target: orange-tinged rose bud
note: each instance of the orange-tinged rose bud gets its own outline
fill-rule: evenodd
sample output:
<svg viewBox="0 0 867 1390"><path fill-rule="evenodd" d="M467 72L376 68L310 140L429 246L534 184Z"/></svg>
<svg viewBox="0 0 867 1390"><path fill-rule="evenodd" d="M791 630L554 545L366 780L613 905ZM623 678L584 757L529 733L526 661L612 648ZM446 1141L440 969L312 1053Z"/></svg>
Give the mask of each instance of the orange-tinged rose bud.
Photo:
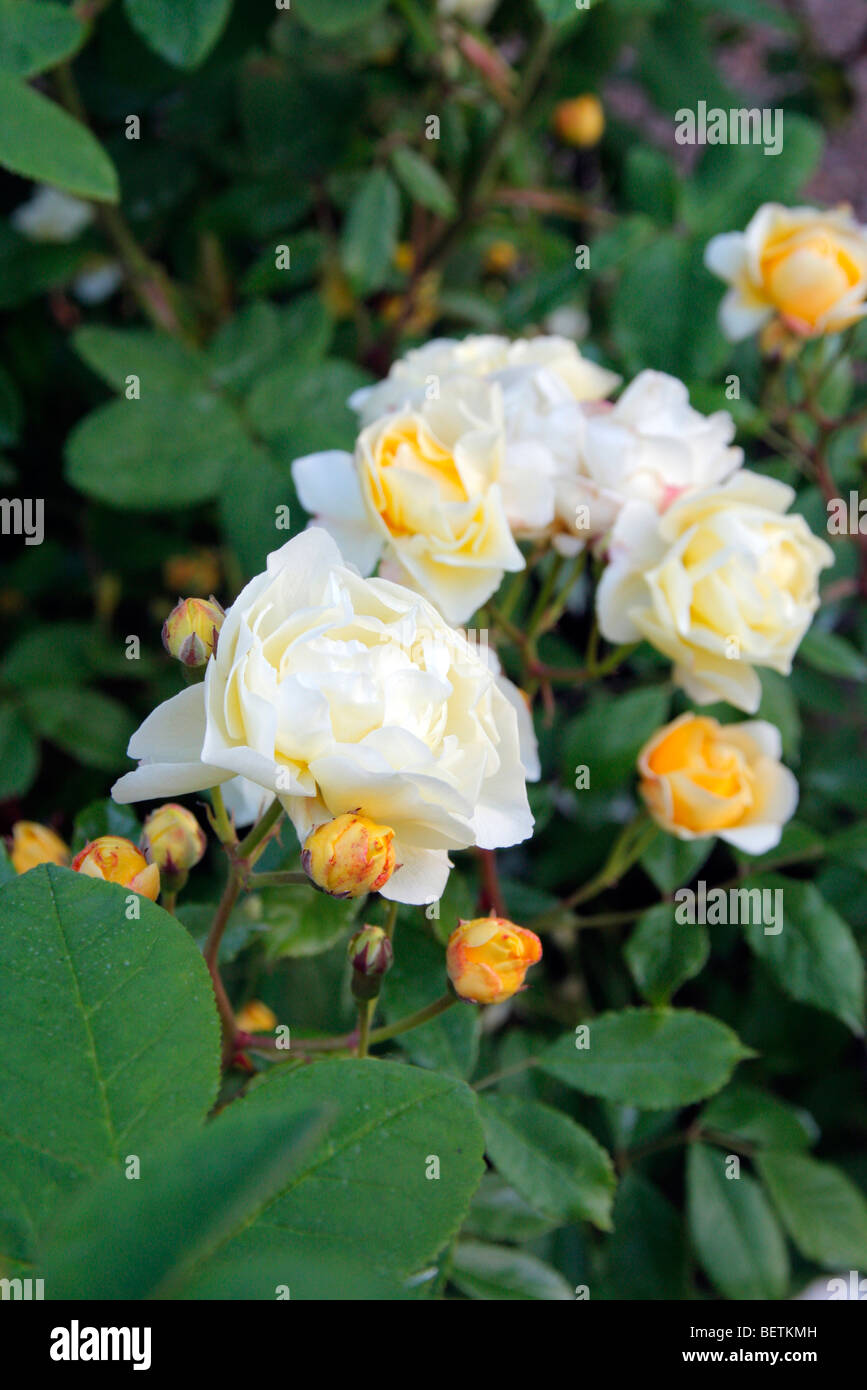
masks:
<svg viewBox="0 0 867 1390"><path fill-rule="evenodd" d="M13 824L10 858L15 871L20 874L43 863L52 863L63 866L69 862L70 850L61 838L50 828L35 822L20 821Z"/></svg>
<svg viewBox="0 0 867 1390"><path fill-rule="evenodd" d="M484 259L484 267L487 273L498 275L505 275L515 268L519 259L518 250L512 242L505 240L495 240L487 248Z"/></svg>
<svg viewBox="0 0 867 1390"><path fill-rule="evenodd" d="M220 604L212 597L207 600L200 598L181 599L163 624L162 639L166 651L190 668L202 667L215 652L219 633L225 614Z"/></svg>
<svg viewBox="0 0 867 1390"><path fill-rule="evenodd" d="M195 816L184 806L174 803L166 803L149 814L143 825L140 846L148 862L157 865L163 876L186 879L187 872L202 860L207 846L206 837Z"/></svg>
<svg viewBox="0 0 867 1390"><path fill-rule="evenodd" d="M489 917L460 922L447 943L446 961L448 976L458 996L468 1002L483 1004L499 1003L511 997L523 987L527 969L542 958L542 945L536 934L501 918Z"/></svg>
<svg viewBox="0 0 867 1390"><path fill-rule="evenodd" d="M582 148L591 147L599 142L605 130L605 119L603 105L596 96L588 93L558 103L553 112L553 126L557 135L563 143Z"/></svg>
<svg viewBox="0 0 867 1390"><path fill-rule="evenodd" d="M273 1030L277 1022L277 1016L269 1007L260 1000L255 999L248 1002L236 1016L236 1023L239 1030L252 1034L269 1032Z"/></svg>
<svg viewBox="0 0 867 1390"><path fill-rule="evenodd" d="M393 844L394 832L390 827L380 825L361 813L344 813L314 830L307 838L302 854L302 866L316 885L333 896L344 898L355 897L381 889L391 877L396 867Z"/></svg>
<svg viewBox="0 0 867 1390"><path fill-rule="evenodd" d="M163 569L163 579L169 591L189 593L198 596L208 595L220 584L220 566L216 552L207 548L200 548L188 554L172 555L165 563Z"/></svg>
<svg viewBox="0 0 867 1390"><path fill-rule="evenodd" d="M160 889L160 873L156 864L148 864L144 857L132 842L125 838L113 836L102 836L88 843L73 859L72 869L85 875L122 885L143 896L156 902Z"/></svg>

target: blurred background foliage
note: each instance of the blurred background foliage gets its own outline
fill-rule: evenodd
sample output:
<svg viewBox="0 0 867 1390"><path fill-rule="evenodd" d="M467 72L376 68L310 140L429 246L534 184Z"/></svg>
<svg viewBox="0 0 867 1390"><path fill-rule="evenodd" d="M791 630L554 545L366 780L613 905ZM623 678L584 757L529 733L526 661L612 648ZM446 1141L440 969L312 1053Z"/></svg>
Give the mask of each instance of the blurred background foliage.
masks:
<svg viewBox="0 0 867 1390"><path fill-rule="evenodd" d="M0 481L5 495L45 498L45 544L4 535L0 607L0 831L24 815L53 824L75 847L106 829L137 836L137 814L103 801L139 719L178 687L177 669L160 648L160 624L179 594L214 594L225 603L306 518L292 493L290 462L310 450L352 447L356 423L345 399L409 347L436 334L562 332L626 378L649 366L683 377L696 407L732 411L750 464L798 486L797 508L824 534L825 500L776 437L758 344L728 345L715 323L721 288L701 264L711 234L743 227L758 205L834 186L823 152L856 117L863 35L829 54L801 4L754 0L602 0L581 11L569 0L502 0L486 29L439 17L426 0L295 0L290 9L228 0L82 0L72 5L0 0L0 342ZM698 875L723 883L742 867L724 846L657 839L620 886L593 903L616 920L594 932L560 919L560 899L595 873L635 809L634 756L652 731L684 707L660 658L644 646L618 676L586 694L564 693L555 722L539 714L544 776L533 792L538 830L531 846L501 855L504 897L514 920L546 927L546 962L504 1029L480 1033L475 1010L461 1010L400 1040L416 1062L467 1077L512 1067L584 1012L670 999L725 1020L759 1054L694 1122L743 1140L743 1153L816 1150L866 1188L863 993L851 980L849 943L867 941L867 821L864 817L867 620L855 587L857 546L841 537L824 604L789 681L766 672L761 714L777 723L802 790L798 818L766 862L784 866L800 930L788 963L733 926L679 936L664 900ZM691 1204L719 1188L716 1151L696 1146L685 1178L671 1110L640 1111L565 1089L554 1076L520 1071L499 1094L555 1104L624 1158L613 1235L589 1237L555 1211L535 1211L493 1172L485 1177L452 1269L455 1288L473 1297L552 1297L589 1280L608 1297L776 1296L867 1248L867 1223L847 1245L838 1218L824 1247L796 1237L791 1272L776 1222L755 1186L741 1189L745 1209L719 1218L727 1233L757 1222L759 1254L717 1249ZM269 889L236 910L222 952L234 995L260 998L305 1030L352 1026L343 944L354 906ZM674 111L702 100L726 107L770 102L785 107L785 145L775 158L754 147L683 149L673 143ZM386 1018L402 1016L442 991L442 950L412 912L402 910L398 962L385 995ZM9 220L33 181L94 201L95 218L69 241L33 241ZM867 399L863 330L825 378L821 407L841 421ZM562 143L551 126L557 102L588 92L603 102L605 134L584 148ZM864 430L840 426L829 457L841 497L864 476ZM456 914L470 915L479 890L473 858L460 855L436 927L444 939ZM590 627L578 594L541 659L573 665ZM218 884L218 864L195 878L180 916L200 940ZM592 764L592 789L575 793L575 767ZM589 268L576 269L576 247L590 246ZM725 378L735 373L741 397L727 399ZM853 163L847 196L864 195ZM797 415L797 384L782 382ZM288 504L291 531L274 527Z"/></svg>

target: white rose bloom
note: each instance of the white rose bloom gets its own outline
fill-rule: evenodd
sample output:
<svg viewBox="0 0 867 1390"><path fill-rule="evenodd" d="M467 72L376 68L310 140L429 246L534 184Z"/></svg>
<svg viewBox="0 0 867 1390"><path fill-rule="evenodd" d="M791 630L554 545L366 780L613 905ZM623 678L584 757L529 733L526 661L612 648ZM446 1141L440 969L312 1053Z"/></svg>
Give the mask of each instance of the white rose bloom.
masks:
<svg viewBox="0 0 867 1390"><path fill-rule="evenodd" d="M468 847L496 848L520 843L530 835L533 823L527 800L521 743L529 766L535 754L530 717L519 694L501 681L464 636L448 628L432 606L411 591L382 579L366 580L344 564L331 537L312 528L269 556L267 570L249 583L228 611L202 684L191 686L157 708L134 735L128 751L141 765L116 783L111 794L120 802L178 796L241 778L279 797L303 843L312 828L340 814L358 811L393 829L397 868L382 895L409 904L437 899L447 880L450 850Z"/></svg>
<svg viewBox="0 0 867 1390"><path fill-rule="evenodd" d="M345 557L368 574L383 556L391 572L434 602L450 622L465 622L499 586L505 572L522 570L525 562L510 532L500 485L504 456L502 401L499 389L473 377L453 378L443 398L391 412L362 430L353 455L334 451L306 456L293 463L293 476L301 504L335 537Z"/></svg>
<svg viewBox="0 0 867 1390"><path fill-rule="evenodd" d="M612 643L645 639L675 662L674 678L699 705L722 699L753 714L761 699L761 684L753 666L766 666L788 675L796 650L819 604L818 575L834 561L829 545L813 535L803 517L785 513L796 495L787 485L743 469L718 488L683 497L660 516L648 502L636 502L625 505L612 532L608 563L596 594L600 632Z"/></svg>
<svg viewBox="0 0 867 1390"><path fill-rule="evenodd" d="M633 380L612 407L589 408L582 412L579 469L564 483L562 508L568 495L569 515L574 518L578 506L585 504L589 513L591 534L596 538L609 530L627 501L643 500L660 513L681 495L716 486L740 467L744 451L731 445L736 426L728 412L721 410L707 417L690 406L687 387L676 377L646 369Z"/></svg>
<svg viewBox="0 0 867 1390"><path fill-rule="evenodd" d="M89 204L48 185L42 185L35 189L30 199L16 208L10 215L10 223L20 234L35 242L64 243L75 240L93 220L95 214Z"/></svg>

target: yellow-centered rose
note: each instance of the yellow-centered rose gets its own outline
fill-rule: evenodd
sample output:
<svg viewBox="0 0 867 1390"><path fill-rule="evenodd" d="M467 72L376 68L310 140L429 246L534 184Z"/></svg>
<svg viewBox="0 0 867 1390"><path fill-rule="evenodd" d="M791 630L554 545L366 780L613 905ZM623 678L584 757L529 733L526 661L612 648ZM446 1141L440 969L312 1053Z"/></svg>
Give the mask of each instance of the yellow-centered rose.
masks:
<svg viewBox="0 0 867 1390"><path fill-rule="evenodd" d="M72 869L88 876L122 885L155 902L160 893L160 873L156 864L148 864L144 857L132 842L125 838L113 836L102 836L88 843L73 859Z"/></svg>
<svg viewBox="0 0 867 1390"><path fill-rule="evenodd" d="M822 211L811 207L787 208L778 204L765 204L758 210L744 231L719 234L709 242L704 255L707 267L731 286L719 309L720 325L727 338L736 341L757 332L768 320L778 316L792 333L806 337L838 332L867 314L867 229L856 221L848 206Z"/></svg>
<svg viewBox="0 0 867 1390"><path fill-rule="evenodd" d="M18 874L25 873L30 869L44 863L53 863L59 865L65 865L69 862L70 850L61 838L51 829L38 823L27 821L20 821L13 824L10 857L13 867Z"/></svg>
<svg viewBox="0 0 867 1390"><path fill-rule="evenodd" d="M796 778L780 761L781 737L778 728L762 720L723 725L714 719L689 712L657 731L644 747L638 757L641 793L655 821L667 832L685 841L715 835L750 854L761 854L779 844L783 827L797 807L798 793Z"/></svg>
<svg viewBox="0 0 867 1390"><path fill-rule="evenodd" d="M393 843L394 831L389 827L378 824L367 816L346 813L318 827L306 839L301 857L304 870L318 887L335 897L352 898L381 889L391 877L396 867Z"/></svg>
<svg viewBox="0 0 867 1390"><path fill-rule="evenodd" d="M644 502L626 503L612 532L608 564L596 593L600 632L611 642L631 642L644 638L675 662L675 679L698 705L722 699L753 714L761 699L761 682L753 666L766 666L787 675L795 652L819 604L818 575L834 559L829 545L812 534L803 516L785 513L795 495L791 487L743 469L722 486L686 496L673 503L661 517Z"/></svg>
<svg viewBox="0 0 867 1390"><path fill-rule="evenodd" d="M501 918L489 917L460 922L449 938L446 956L447 973L456 993L464 1001L482 1004L501 1003L523 988L527 969L541 960L542 948L539 938L532 932Z"/></svg>

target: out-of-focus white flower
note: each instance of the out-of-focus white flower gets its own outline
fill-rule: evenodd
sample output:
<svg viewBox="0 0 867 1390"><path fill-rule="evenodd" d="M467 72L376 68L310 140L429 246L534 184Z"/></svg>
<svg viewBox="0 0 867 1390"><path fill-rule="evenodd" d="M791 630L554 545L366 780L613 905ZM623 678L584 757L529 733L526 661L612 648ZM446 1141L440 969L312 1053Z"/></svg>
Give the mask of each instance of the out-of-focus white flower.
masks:
<svg viewBox="0 0 867 1390"><path fill-rule="evenodd" d="M785 674L819 604L818 575L834 561L829 545L812 534L803 516L785 513L796 495L790 486L742 469L720 487L680 498L661 516L645 501L625 505L612 532L607 566L596 594L600 632L612 643L645 639L675 662L674 678L699 705L722 699L750 713L757 711L762 687L754 666L766 666Z"/></svg>
<svg viewBox="0 0 867 1390"><path fill-rule="evenodd" d="M41 185L36 188L28 201L18 206L10 215L10 223L20 234L35 242L62 243L74 241L93 220L94 212L88 203L48 185Z"/></svg>
<svg viewBox="0 0 867 1390"><path fill-rule="evenodd" d="M77 275L72 284L73 293L80 302L86 305L99 304L111 297L123 283L124 275L123 269L119 262L104 258L96 257L92 262L88 262L82 272Z"/></svg>
<svg viewBox="0 0 867 1390"><path fill-rule="evenodd" d="M500 487L504 456L502 398L498 389L475 377L453 377L442 397L389 413L361 430L354 456L334 451L302 457L293 464L293 477L302 505L336 538L344 556L368 574L383 554L398 578L431 599L450 622L464 622L500 585L504 572L522 570L525 562L511 535Z"/></svg>
<svg viewBox="0 0 867 1390"><path fill-rule="evenodd" d="M858 223L847 206L825 211L810 207L788 208L775 202L760 206L744 231L716 235L706 246L705 259L708 268L731 286L720 305L719 318L722 331L732 342L749 337L777 314L790 331L805 337L838 332L867 314L867 228Z"/></svg>
<svg viewBox="0 0 867 1390"><path fill-rule="evenodd" d="M424 903L439 897L448 875L449 851L476 844L487 849L519 843L531 834L532 818L527 801L522 743L536 756L529 715L520 695L497 676L467 638L447 626L433 606L410 590L381 579L367 580L345 565L332 539L320 529L308 529L269 557L267 570L249 583L226 614L216 652L207 663L204 682L187 688L152 712L130 742L129 752L141 765L116 783L111 794L120 802L175 796L242 778L280 798L303 844L314 828L344 813L360 813L393 831L397 867L381 893L400 902Z"/></svg>
<svg viewBox="0 0 867 1390"><path fill-rule="evenodd" d="M437 9L442 16L458 18L481 27L487 24L500 0L437 0Z"/></svg>

